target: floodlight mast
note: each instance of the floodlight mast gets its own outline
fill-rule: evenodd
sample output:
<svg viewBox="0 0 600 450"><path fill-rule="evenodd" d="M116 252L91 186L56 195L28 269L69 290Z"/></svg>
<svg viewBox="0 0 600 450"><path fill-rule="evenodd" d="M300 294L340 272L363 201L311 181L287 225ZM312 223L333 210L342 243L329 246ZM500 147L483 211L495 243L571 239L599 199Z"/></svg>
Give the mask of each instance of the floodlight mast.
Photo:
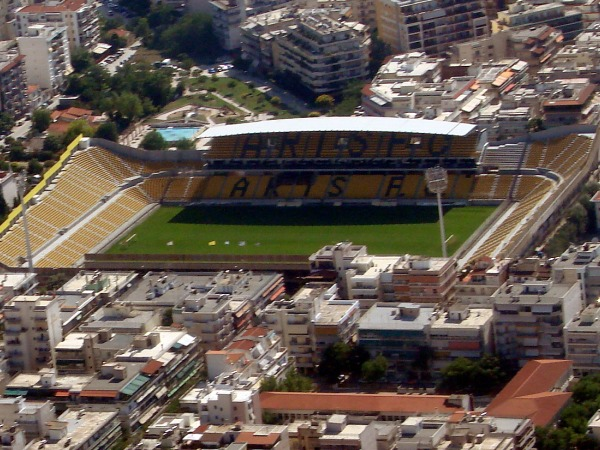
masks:
<svg viewBox="0 0 600 450"><path fill-rule="evenodd" d="M22 209L23 227L25 238L26 253L27 259L28 269L28 273L32 274L34 271L33 266L33 262L31 246L27 218L27 206L24 200L24 193L27 182L27 175L24 169L19 175L17 183L18 185L18 190L19 198L21 205Z"/></svg>
<svg viewBox="0 0 600 450"><path fill-rule="evenodd" d="M448 182L447 171L443 168L439 166L436 166L431 168L426 169L426 173L425 173L427 184L429 191L436 194L440 227L440 235L442 247L442 254L445 259L447 256L447 249L442 205L441 194L446 190Z"/></svg>

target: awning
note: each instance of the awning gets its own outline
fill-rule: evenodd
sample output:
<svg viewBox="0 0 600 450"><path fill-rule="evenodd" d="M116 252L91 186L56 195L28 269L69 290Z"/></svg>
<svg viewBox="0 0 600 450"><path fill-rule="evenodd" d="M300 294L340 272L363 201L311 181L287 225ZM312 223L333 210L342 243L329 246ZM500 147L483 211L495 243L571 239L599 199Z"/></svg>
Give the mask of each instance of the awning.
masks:
<svg viewBox="0 0 600 450"><path fill-rule="evenodd" d="M28 392L27 390L10 389L6 389L4 393L5 396L26 396Z"/></svg>
<svg viewBox="0 0 600 450"><path fill-rule="evenodd" d="M80 397L84 397L105 398L114 398L118 397L119 392L117 391L113 391L93 390L84 390L80 392Z"/></svg>
<svg viewBox="0 0 600 450"><path fill-rule="evenodd" d="M70 396L69 391L56 391L54 394L55 397L68 397Z"/></svg>
<svg viewBox="0 0 600 450"><path fill-rule="evenodd" d="M143 375L139 374L132 379L129 383L120 390L121 393L125 395L132 395L138 391L144 384L150 380L150 378Z"/></svg>

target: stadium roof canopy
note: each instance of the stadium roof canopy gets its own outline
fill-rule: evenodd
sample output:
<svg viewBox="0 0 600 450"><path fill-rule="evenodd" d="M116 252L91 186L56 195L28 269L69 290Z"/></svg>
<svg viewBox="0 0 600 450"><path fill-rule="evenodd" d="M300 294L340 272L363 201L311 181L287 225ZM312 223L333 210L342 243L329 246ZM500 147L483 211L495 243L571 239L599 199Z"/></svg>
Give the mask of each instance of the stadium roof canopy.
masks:
<svg viewBox="0 0 600 450"><path fill-rule="evenodd" d="M465 136L472 132L477 127L469 124L429 120L382 117L366 117L338 117L308 118L273 120L212 127L201 134L200 138L210 138L252 134L258 134L292 132L397 132L405 133Z"/></svg>

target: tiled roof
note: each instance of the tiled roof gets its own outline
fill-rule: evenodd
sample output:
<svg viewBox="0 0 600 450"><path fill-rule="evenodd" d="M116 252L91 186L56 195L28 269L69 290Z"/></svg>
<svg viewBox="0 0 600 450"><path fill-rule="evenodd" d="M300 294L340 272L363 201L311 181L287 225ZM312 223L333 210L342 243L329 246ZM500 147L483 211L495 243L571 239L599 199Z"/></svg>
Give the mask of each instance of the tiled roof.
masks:
<svg viewBox="0 0 600 450"><path fill-rule="evenodd" d="M275 392L265 392L260 395L261 406L263 410L270 410L283 411L287 410L298 411L370 412L388 413L401 412L409 414L428 413L452 413L463 408L447 404L448 397L440 395L413 395L391 394L351 394L329 393L297 393Z"/></svg>
<svg viewBox="0 0 600 450"><path fill-rule="evenodd" d="M568 360L532 360L527 363L511 380L494 399L490 404L488 408L493 408L508 399L535 394L543 392L548 392L554 388L556 383L569 371L572 365L572 361Z"/></svg>
<svg viewBox="0 0 600 450"><path fill-rule="evenodd" d="M20 9L19 12L28 13L48 13L68 11L76 11L82 7L85 6L86 2L85 0L66 0L61 3L56 5L35 4L26 6Z"/></svg>
<svg viewBox="0 0 600 450"><path fill-rule="evenodd" d="M552 423L556 418L558 414L570 399L572 393L556 392L548 392L510 399L491 409L488 407L487 412L489 415L497 417L522 418L530 418L535 426L546 426Z"/></svg>
<svg viewBox="0 0 600 450"><path fill-rule="evenodd" d="M555 390L569 372L573 361L565 360L533 360L526 364L494 399L486 409L487 413L492 416L521 418L530 418L536 426L545 426L552 422L569 399L571 394Z"/></svg>
<svg viewBox="0 0 600 450"><path fill-rule="evenodd" d="M141 370L141 372L147 375L152 375L158 371L163 365L163 363L159 361L151 359Z"/></svg>
<svg viewBox="0 0 600 450"><path fill-rule="evenodd" d="M248 327L242 334L241 332L241 336L246 337L261 337L265 336L269 333L269 329L265 327Z"/></svg>

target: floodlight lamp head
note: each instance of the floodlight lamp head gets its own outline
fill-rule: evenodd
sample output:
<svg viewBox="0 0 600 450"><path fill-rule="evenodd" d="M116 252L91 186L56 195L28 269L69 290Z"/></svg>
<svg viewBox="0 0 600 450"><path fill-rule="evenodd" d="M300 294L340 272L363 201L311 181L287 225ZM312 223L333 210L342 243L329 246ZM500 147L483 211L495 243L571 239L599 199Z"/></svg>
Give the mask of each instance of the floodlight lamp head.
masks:
<svg viewBox="0 0 600 450"><path fill-rule="evenodd" d="M428 188L432 193L441 193L445 191L447 187L448 182L447 171L443 168L439 166L435 166L427 169L426 170L425 176Z"/></svg>

